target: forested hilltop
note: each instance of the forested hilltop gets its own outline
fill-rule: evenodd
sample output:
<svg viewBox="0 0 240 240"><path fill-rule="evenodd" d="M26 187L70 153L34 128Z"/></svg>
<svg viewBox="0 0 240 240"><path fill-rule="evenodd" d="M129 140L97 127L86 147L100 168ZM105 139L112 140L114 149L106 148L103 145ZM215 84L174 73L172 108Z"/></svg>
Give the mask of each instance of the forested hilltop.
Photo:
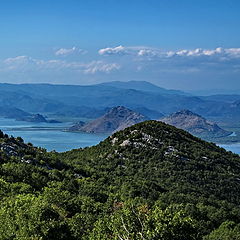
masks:
<svg viewBox="0 0 240 240"><path fill-rule="evenodd" d="M12 138L0 132L0 190L1 201L0 208L0 240L19 239L37 239L110 240L199 240L236 240L240 238L240 157L212 144L201 140L184 131L163 123L155 121L146 121L117 132L96 146L83 149L73 150L65 153L47 152L41 148L37 148L29 144L25 144L21 138Z"/></svg>

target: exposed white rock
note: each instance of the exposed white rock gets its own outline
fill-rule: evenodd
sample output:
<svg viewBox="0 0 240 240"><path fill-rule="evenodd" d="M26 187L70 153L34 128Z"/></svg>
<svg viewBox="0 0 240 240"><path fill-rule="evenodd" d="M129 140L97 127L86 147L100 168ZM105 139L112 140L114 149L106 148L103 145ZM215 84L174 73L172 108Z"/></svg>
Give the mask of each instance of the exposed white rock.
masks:
<svg viewBox="0 0 240 240"><path fill-rule="evenodd" d="M123 147L126 146L130 146L131 144L131 142L127 139L128 140L125 140L119 145Z"/></svg>
<svg viewBox="0 0 240 240"><path fill-rule="evenodd" d="M115 144L118 140L117 136L116 138L115 136L111 141L114 146Z"/></svg>

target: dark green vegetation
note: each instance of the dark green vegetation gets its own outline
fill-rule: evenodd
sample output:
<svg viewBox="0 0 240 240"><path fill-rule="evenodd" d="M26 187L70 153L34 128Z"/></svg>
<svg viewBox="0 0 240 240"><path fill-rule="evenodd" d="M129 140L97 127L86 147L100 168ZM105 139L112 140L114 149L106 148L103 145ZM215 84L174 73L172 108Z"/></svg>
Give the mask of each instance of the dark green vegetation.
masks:
<svg viewBox="0 0 240 240"><path fill-rule="evenodd" d="M194 239L215 240L229 240L240 239L240 157L223 149L194 137L186 132L156 121L146 121L116 133L94 147L75 150L61 154L54 152L47 153L43 149L24 144L21 138L16 139L8 137L0 133L1 184L0 225L0 239L61 239L106 240L110 239L119 240L190 240Z"/></svg>

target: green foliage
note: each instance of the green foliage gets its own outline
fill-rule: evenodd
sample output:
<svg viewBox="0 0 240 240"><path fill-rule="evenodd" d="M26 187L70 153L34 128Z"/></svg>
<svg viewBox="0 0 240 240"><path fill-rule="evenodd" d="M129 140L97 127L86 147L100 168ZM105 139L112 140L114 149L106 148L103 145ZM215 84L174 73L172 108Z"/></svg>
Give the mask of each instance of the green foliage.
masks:
<svg viewBox="0 0 240 240"><path fill-rule="evenodd" d="M227 222L223 222L218 229L214 230L209 236L205 237L204 236L204 240L239 240L240 238L240 224L237 224L231 221L225 221Z"/></svg>
<svg viewBox="0 0 240 240"><path fill-rule="evenodd" d="M67 230L66 225L62 219L58 209L56 209L49 203L45 201L41 197L37 197L31 194L27 195L19 195L13 198L10 198L1 205L0 214L0 223L1 221L0 233L1 239L65 239L64 236L65 234L67 237ZM64 229L64 235L63 235L63 231Z"/></svg>
<svg viewBox="0 0 240 240"><path fill-rule="evenodd" d="M43 148L36 148L29 144L25 144L20 139L10 138L2 134L1 142L7 150L0 150L0 240L17 239L44 239L102 240L106 239L139 240L222 240L239 239L240 213L240 159L238 155L229 153L213 144L205 142L183 131L162 123L149 121L131 127L116 133L98 145L90 148L75 150L60 154L55 152L47 153Z"/></svg>
<svg viewBox="0 0 240 240"><path fill-rule="evenodd" d="M101 218L97 221L93 230L90 234L90 240L96 239L103 240L112 239L116 240L121 239L125 240L129 239L144 240L154 240L160 239L169 240L186 239L190 240L192 239L196 239L197 235L193 220L187 216L182 207L178 205L171 205L166 209L162 209L156 205L150 210L147 205L137 206L125 206L124 203L117 203L118 209L115 210L111 215L104 218Z"/></svg>

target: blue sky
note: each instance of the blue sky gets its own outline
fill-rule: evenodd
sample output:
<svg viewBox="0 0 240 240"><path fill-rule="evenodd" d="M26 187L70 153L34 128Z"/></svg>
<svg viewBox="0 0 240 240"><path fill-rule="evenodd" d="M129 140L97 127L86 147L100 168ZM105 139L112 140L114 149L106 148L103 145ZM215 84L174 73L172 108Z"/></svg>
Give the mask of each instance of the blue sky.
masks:
<svg viewBox="0 0 240 240"><path fill-rule="evenodd" d="M105 81L122 80L146 80L157 84L163 87L187 90L192 89L223 88L233 89L240 88L240 4L239 0L151 0L134 0L128 1L120 0L43 0L39 1L27 0L2 0L0 4L0 81L16 83L25 82L43 82L73 84L91 84Z"/></svg>

